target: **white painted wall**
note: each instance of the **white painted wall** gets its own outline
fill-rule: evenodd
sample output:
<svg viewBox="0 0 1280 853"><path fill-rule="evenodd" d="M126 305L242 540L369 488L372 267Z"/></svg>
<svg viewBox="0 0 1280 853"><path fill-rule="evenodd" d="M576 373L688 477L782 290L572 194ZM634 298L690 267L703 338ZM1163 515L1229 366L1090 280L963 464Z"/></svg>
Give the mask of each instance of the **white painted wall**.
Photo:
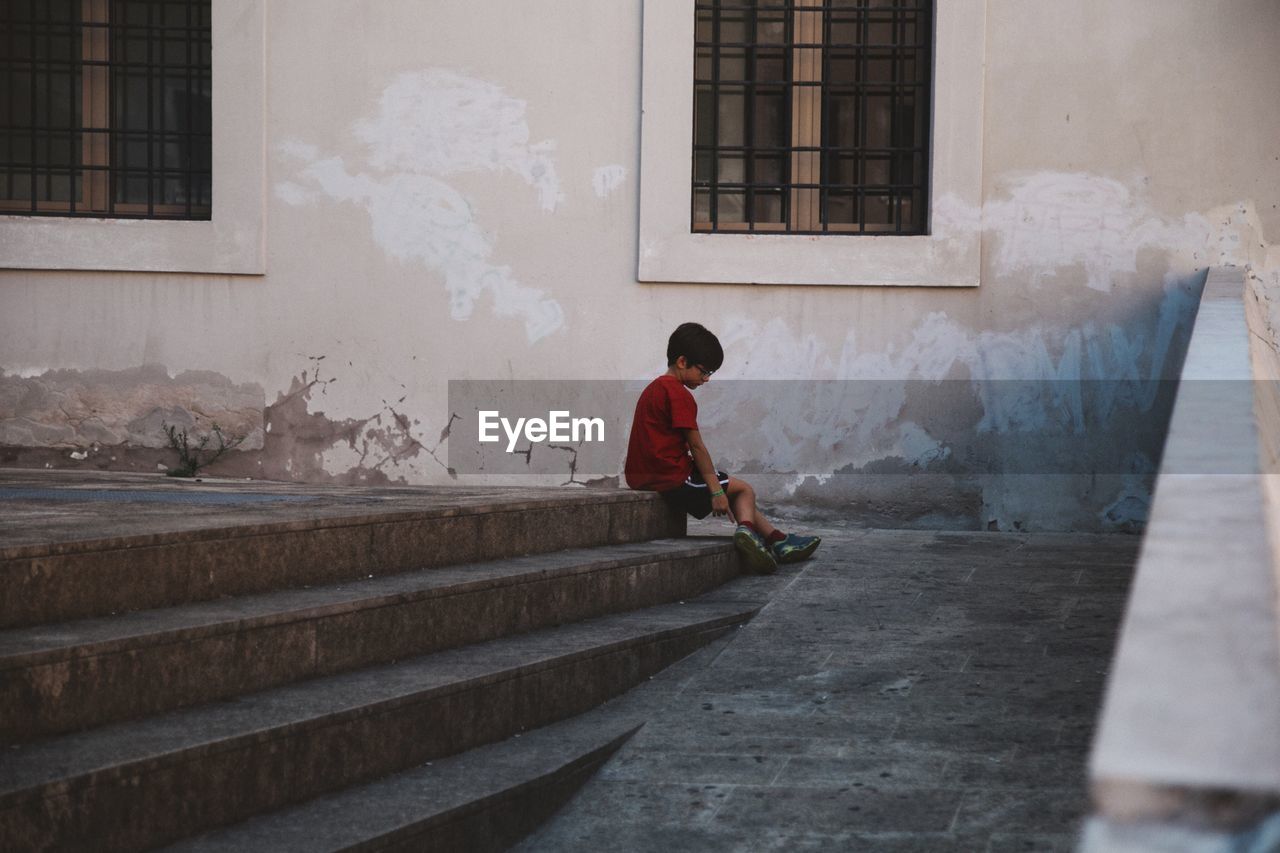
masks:
<svg viewBox="0 0 1280 853"><path fill-rule="evenodd" d="M204 402L242 412L244 388L260 387L268 415L260 470L272 476L444 483L449 378L644 378L662 371L665 338L677 323L694 318L720 334L728 352L722 379L1111 379L1123 383L1175 375L1202 272L1208 265L1250 264L1265 283L1280 270L1280 150L1273 82L1280 78L1280 7L1271 0L987 0L981 205L939 210L950 227L982 231L981 283L977 288L644 284L637 282L642 6L640 0L360 0L270 0L266 28L266 275L258 276L0 270L0 429L58 418L56 406L30 404L51 387L93 410L93 388L119 387L103 381L42 383L44 371L130 371L161 364L173 378L187 370L220 373L237 397ZM760 478L767 497L882 512L888 517L996 526L1109 528L1142 518L1152 458L1134 458L1129 471L1046 486L1046 477L962 468L966 451L1012 435L1012 453L1041 454L1036 437L1059 430L1069 451L1079 411L1048 394L1021 400L1011 413L976 384L977 407L940 397L932 406L889 391L862 411L842 411L800 391L794 430L775 429L766 459L749 457L732 412L707 413L708 443L726 466L777 472ZM78 422L61 424L43 457L25 445L0 450L0 464L96 464L69 458L91 440ZM1115 428L1151 431L1150 400L1115 407ZM945 474L944 482L904 476L914 462ZM151 381L138 400L166 400L166 383Z"/></svg>

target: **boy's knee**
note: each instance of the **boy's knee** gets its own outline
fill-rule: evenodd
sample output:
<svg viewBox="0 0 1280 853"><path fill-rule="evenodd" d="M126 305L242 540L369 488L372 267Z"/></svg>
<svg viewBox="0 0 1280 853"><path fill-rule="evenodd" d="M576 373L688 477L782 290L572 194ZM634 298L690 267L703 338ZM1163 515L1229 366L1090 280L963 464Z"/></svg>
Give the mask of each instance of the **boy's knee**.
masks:
<svg viewBox="0 0 1280 853"><path fill-rule="evenodd" d="M729 491L735 494L754 495L754 491L749 483L737 478L731 477L729 483Z"/></svg>

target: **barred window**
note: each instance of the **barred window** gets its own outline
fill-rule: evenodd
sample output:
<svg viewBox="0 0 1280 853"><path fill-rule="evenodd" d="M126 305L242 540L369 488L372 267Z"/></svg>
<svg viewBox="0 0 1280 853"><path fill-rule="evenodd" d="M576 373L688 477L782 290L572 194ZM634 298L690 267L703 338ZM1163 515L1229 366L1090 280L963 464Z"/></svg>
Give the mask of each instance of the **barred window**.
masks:
<svg viewBox="0 0 1280 853"><path fill-rule="evenodd" d="M807 234L927 234L933 30L933 0L697 0L696 8L693 140L692 231L699 232L773 232Z"/></svg>
<svg viewBox="0 0 1280 853"><path fill-rule="evenodd" d="M0 0L0 214L208 220L211 214L211 0Z"/></svg>

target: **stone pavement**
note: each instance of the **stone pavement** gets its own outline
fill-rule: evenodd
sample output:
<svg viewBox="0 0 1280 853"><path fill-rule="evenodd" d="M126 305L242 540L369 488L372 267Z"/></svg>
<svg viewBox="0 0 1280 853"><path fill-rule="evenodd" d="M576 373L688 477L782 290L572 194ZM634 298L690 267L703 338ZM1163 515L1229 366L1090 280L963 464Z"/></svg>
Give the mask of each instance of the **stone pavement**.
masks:
<svg viewBox="0 0 1280 853"><path fill-rule="evenodd" d="M1015 851L1072 850L1086 809L1085 764L1105 677L1140 539L1128 536L899 531L820 528L825 543L813 561L738 584L775 586L771 604L734 636L679 665L680 670L633 701L647 702L649 721L561 812L517 848L521 853L577 851ZM725 533L721 525L693 524L690 532Z"/></svg>

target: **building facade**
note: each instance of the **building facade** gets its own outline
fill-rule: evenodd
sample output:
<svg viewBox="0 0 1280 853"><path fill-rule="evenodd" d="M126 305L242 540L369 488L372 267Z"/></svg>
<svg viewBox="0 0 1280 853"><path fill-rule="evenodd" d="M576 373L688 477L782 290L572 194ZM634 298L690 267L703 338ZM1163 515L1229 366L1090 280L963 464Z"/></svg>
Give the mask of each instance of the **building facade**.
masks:
<svg viewBox="0 0 1280 853"><path fill-rule="evenodd" d="M73 189L14 190L14 176L56 159L47 117L16 105L53 47L18 42L20 3L9 3L9 180L0 229L0 465L152 471L167 464L165 424L202 431L214 423L245 441L214 474L356 484L617 483L619 450L584 471L562 447L524 447L529 473L469 467L449 452L473 413L450 407L450 383L471 380L641 381L664 370L666 338L678 323L696 319L721 336L727 360L701 396L704 434L720 465L756 481L765 502L820 508L888 523L995 529L1133 530L1144 523L1176 378L1207 267L1245 265L1259 294L1280 286L1280 121L1272 91L1280 73L1280 7L1270 0L963 0L750 4L685 0L362 0L211 0L208 70L195 70L194 47L154 80L185 79L178 96L209 109L207 143L195 143L192 117L178 131L134 128L104 67L128 46L97 47L142 0L68 3L72 74ZM149 143L157 190L106 192L99 209L89 199L135 168L122 152L134 133ZM93 86L109 88L110 130L94 112ZM171 155L187 183L170 191L163 182ZM629 411L610 403L608 430L625 430ZM165 2L137 30L156 37ZM178 29L189 36L199 15L185 9ZM19 135L45 154L17 156ZM139 66L166 66L154 49Z"/></svg>

